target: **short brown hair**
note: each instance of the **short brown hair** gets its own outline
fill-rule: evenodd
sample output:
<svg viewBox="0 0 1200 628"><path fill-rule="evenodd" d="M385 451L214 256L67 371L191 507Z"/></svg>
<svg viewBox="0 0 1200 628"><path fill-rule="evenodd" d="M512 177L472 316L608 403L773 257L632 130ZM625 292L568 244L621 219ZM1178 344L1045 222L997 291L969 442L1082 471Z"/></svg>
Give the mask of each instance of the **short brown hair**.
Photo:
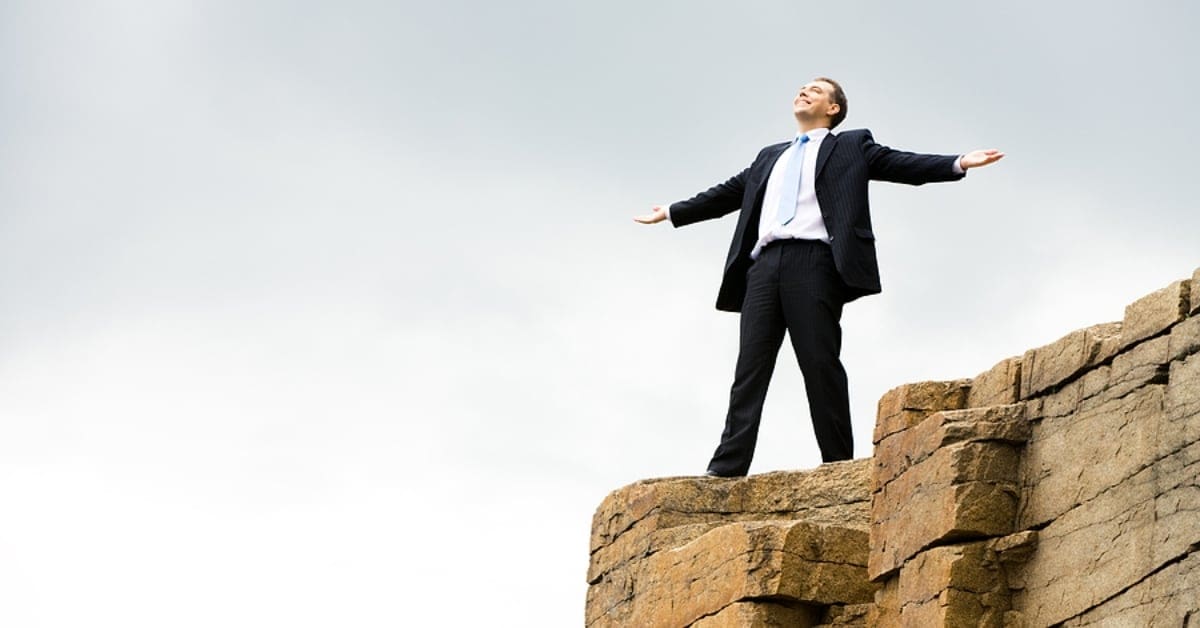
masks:
<svg viewBox="0 0 1200 628"><path fill-rule="evenodd" d="M844 91L840 85L836 80L826 77L817 77L812 81L821 81L829 83L834 89L831 95L833 102L839 106L839 111L831 118L830 129L836 128L846 117L848 110L848 102Z"/></svg>

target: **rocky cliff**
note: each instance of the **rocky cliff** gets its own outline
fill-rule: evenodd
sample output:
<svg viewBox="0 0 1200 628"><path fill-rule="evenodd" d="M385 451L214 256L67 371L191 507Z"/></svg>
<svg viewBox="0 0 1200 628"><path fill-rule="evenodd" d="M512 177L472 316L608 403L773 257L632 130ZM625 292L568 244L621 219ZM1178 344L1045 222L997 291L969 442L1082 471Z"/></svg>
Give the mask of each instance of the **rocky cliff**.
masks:
<svg viewBox="0 0 1200 628"><path fill-rule="evenodd" d="M803 627L808 626L1200 626L1200 268L1188 279L1180 280L1127 306L1123 320L1075 331L1053 343L1004 360L973 379L909 384L888 392L879 402L872 458L823 465L813 471L769 473L736 479L690 477L642 481L611 493L598 508L593 521L586 613L587 626Z"/></svg>

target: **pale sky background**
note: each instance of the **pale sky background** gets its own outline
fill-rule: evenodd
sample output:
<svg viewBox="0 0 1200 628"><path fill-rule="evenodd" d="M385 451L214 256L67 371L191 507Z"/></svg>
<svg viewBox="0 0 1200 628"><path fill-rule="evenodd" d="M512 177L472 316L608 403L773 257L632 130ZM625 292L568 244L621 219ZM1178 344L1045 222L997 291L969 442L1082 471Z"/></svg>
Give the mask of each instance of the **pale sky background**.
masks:
<svg viewBox="0 0 1200 628"><path fill-rule="evenodd" d="M0 624L7 627L412 626L569 626L582 624L590 515L608 492L641 478L702 473L720 434L736 349L736 317L712 309L734 217L681 229L633 224L632 215L691 195L745 168L760 148L795 133L789 107L796 88L817 74L839 78L851 99L846 128L870 127L882 144L930 153L999 147L1009 156L959 183L909 187L875 183L871 194L885 292L849 305L843 320L858 452L868 456L876 400L902 382L974 376L1001 360L1090 324L1121 319L1124 305L1200 267L1200 218L1195 199L1200 10L1190 2L993 3L569 2L17 1L0 3ZM767 406L753 473L818 465L798 368L785 347Z"/></svg>

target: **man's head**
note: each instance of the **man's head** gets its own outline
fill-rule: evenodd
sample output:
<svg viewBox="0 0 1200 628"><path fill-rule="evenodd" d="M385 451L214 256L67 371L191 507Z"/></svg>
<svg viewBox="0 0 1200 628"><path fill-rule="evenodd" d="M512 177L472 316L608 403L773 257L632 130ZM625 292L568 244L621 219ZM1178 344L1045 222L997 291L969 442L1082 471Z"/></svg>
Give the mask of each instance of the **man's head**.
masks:
<svg viewBox="0 0 1200 628"><path fill-rule="evenodd" d="M795 117L803 124L808 123L833 129L843 121L848 110L848 104L845 94L840 85L835 80L819 76L800 88L793 102Z"/></svg>

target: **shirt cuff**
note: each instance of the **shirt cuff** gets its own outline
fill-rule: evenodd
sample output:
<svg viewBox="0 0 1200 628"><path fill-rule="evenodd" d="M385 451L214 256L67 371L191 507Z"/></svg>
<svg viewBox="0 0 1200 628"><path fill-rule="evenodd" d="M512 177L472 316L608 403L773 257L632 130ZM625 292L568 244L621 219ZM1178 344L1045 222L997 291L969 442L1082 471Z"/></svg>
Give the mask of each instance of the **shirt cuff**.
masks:
<svg viewBox="0 0 1200 628"><path fill-rule="evenodd" d="M961 166L961 161L964 155L959 155L954 161L953 165L953 169L956 174L965 174L965 169Z"/></svg>
<svg viewBox="0 0 1200 628"><path fill-rule="evenodd" d="M674 227L674 223L671 219L670 205L666 205L668 206L664 206L664 211L667 221L671 223Z"/></svg>

